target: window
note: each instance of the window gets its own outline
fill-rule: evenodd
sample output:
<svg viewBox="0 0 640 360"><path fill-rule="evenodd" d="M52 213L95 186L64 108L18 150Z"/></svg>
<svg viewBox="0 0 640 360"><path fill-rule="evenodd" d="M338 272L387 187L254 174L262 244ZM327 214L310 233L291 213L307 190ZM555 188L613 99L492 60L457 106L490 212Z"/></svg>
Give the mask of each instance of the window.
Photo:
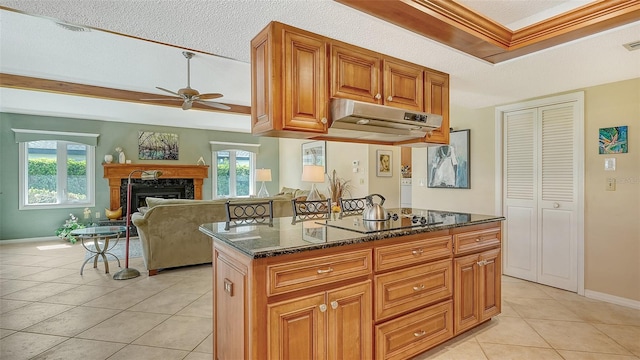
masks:
<svg viewBox="0 0 640 360"><path fill-rule="evenodd" d="M50 140L20 142L20 209L31 209L77 207L88 207L95 206L94 187L94 146L67 141Z"/></svg>
<svg viewBox="0 0 640 360"><path fill-rule="evenodd" d="M249 151L233 150L227 150L223 151L213 151L213 158L216 165L216 175L213 180L214 192L214 198L235 197L249 197L254 191L255 154Z"/></svg>

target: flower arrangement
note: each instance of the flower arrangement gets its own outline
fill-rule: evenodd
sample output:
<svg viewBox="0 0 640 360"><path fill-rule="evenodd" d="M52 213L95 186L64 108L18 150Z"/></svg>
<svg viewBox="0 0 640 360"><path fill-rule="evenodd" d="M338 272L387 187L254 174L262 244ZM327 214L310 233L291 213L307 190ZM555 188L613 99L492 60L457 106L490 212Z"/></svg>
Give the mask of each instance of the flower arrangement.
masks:
<svg viewBox="0 0 640 360"><path fill-rule="evenodd" d="M342 197L343 193L350 191L351 185L349 184L350 180L346 180L337 176L335 168L329 176L328 175L329 181L329 193L332 200L332 212L340 212L340 208L337 203L338 199Z"/></svg>
<svg viewBox="0 0 640 360"><path fill-rule="evenodd" d="M401 167L401 173L403 178L407 178L411 177L411 169L410 165L405 165Z"/></svg>
<svg viewBox="0 0 640 360"><path fill-rule="evenodd" d="M56 230L55 235L62 239L67 239L70 243L74 244L77 242L77 238L71 234L72 231L78 229L84 228L86 227L78 222L78 218L73 215L74 214L70 214L70 219L65 220L65 224L60 227Z"/></svg>

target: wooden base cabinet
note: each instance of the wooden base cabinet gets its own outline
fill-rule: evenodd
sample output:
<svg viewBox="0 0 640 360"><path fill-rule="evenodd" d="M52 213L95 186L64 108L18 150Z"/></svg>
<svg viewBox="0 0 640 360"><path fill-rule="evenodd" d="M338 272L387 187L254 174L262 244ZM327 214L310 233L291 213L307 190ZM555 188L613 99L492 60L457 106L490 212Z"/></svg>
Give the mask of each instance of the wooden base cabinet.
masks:
<svg viewBox="0 0 640 360"><path fill-rule="evenodd" d="M497 222L462 228L457 228L270 257L252 258L214 238L213 291L214 359L276 360L301 359L409 359L483 322L500 313L501 295L500 227Z"/></svg>
<svg viewBox="0 0 640 360"><path fill-rule="evenodd" d="M371 359L372 339L371 329L372 325L371 302L371 281L364 282L321 293L317 293L269 305L268 332L269 359Z"/></svg>
<svg viewBox="0 0 640 360"><path fill-rule="evenodd" d="M500 313L501 309L501 264L500 249L498 248L479 253L464 256L454 259L454 278L455 288L454 292L455 316L455 335L459 334Z"/></svg>

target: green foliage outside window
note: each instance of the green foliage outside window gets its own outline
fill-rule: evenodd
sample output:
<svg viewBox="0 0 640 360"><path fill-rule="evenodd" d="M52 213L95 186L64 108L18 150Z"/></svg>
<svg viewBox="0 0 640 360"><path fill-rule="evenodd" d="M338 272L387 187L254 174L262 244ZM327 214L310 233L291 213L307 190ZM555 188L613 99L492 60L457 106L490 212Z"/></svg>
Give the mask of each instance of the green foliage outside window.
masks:
<svg viewBox="0 0 640 360"><path fill-rule="evenodd" d="M28 170L28 177L29 181L28 186L29 191L28 200L28 204L47 204L56 202L57 182L57 164L55 159L37 158L39 159L29 159ZM67 164L67 173L68 191L67 195L70 200L84 200L87 196L86 161L81 161L68 159Z"/></svg>
<svg viewBox="0 0 640 360"><path fill-rule="evenodd" d="M249 165L236 164L236 191L238 196L246 196L250 194L250 169ZM226 160L217 164L217 196L229 196L229 181L230 177L229 174L230 168L228 159L224 159Z"/></svg>

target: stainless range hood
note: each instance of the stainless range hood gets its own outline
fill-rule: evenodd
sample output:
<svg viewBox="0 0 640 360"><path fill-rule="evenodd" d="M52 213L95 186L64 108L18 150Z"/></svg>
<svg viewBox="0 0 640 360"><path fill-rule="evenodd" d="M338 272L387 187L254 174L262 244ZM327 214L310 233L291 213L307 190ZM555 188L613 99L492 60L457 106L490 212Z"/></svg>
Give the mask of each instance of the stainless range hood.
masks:
<svg viewBox="0 0 640 360"><path fill-rule="evenodd" d="M385 106L346 99L332 99L331 104L332 123L328 131L328 136L336 138L347 138L374 141L398 142L422 138L429 132L440 127L442 123L442 116L420 112L411 111Z"/></svg>

